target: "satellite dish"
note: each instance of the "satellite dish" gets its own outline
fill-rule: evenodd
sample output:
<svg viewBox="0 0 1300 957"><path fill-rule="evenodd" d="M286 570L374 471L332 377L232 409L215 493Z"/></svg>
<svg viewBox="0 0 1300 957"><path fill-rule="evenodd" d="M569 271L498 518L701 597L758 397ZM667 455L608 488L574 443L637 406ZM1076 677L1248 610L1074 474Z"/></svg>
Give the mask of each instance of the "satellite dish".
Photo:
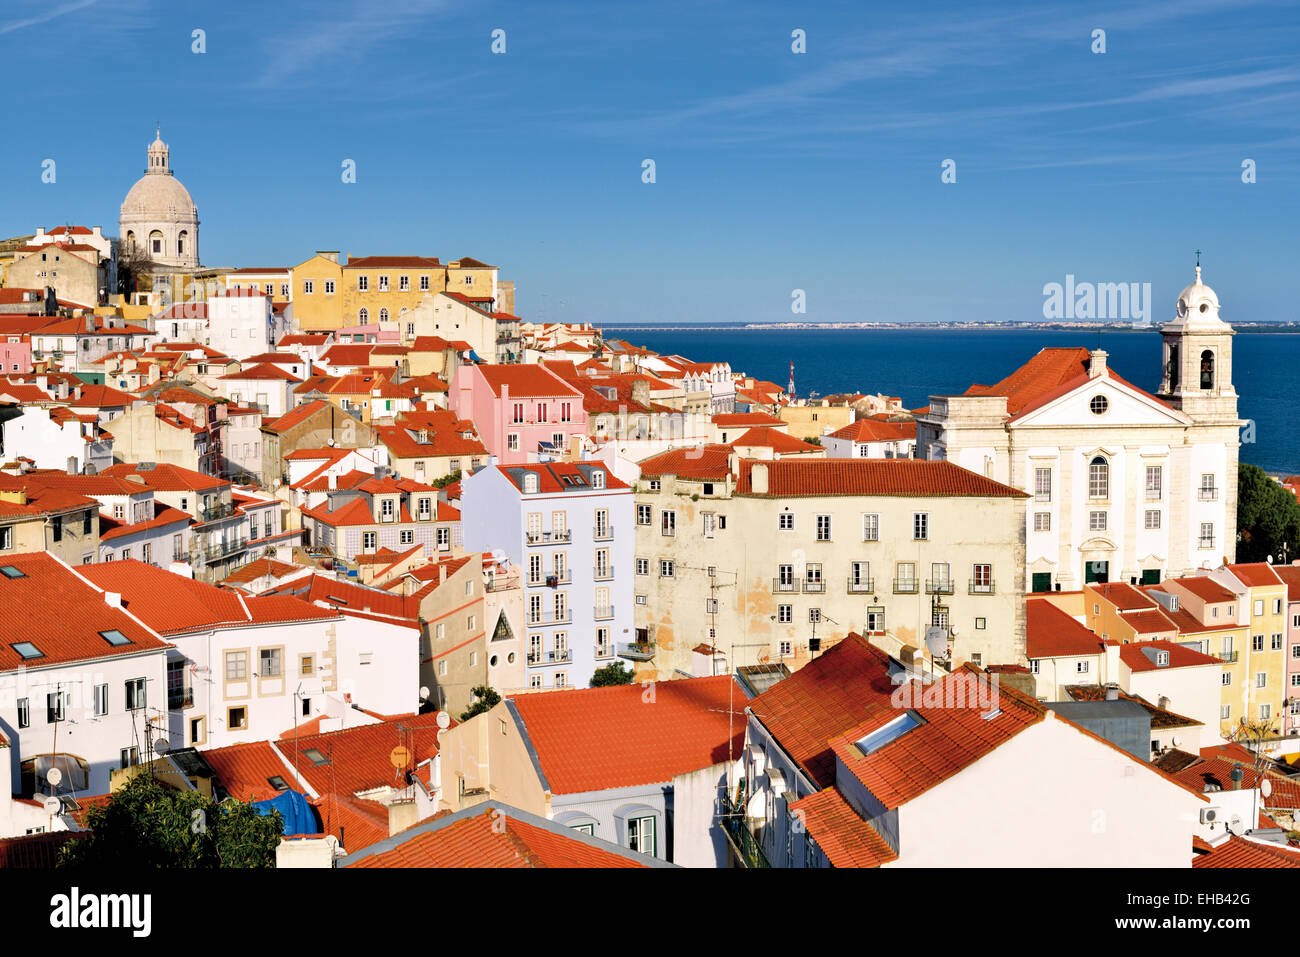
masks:
<svg viewBox="0 0 1300 957"><path fill-rule="evenodd" d="M57 786L61 783L63 776L62 771L56 767L51 767L46 774L46 781L52 786Z"/></svg>
<svg viewBox="0 0 1300 957"><path fill-rule="evenodd" d="M957 626L950 627L950 632L951 636L955 637L958 635L959 631Z"/></svg>
<svg viewBox="0 0 1300 957"><path fill-rule="evenodd" d="M53 815L61 812L63 804L60 798L53 796L47 796L42 804L43 810L48 814Z"/></svg>
<svg viewBox="0 0 1300 957"><path fill-rule="evenodd" d="M421 686L419 690L419 696L422 701L426 701L430 696L430 689L426 686Z"/></svg>
<svg viewBox="0 0 1300 957"><path fill-rule="evenodd" d="M926 631L925 642L927 650L932 657L944 657L947 652L947 634L946 630L937 626L932 626Z"/></svg>
<svg viewBox="0 0 1300 957"><path fill-rule="evenodd" d="M1242 822L1240 815L1234 815L1229 821L1227 826L1229 831L1235 834L1240 833Z"/></svg>
<svg viewBox="0 0 1300 957"><path fill-rule="evenodd" d="M1266 777L1260 782L1260 792L1263 797L1266 798L1270 797L1272 790L1272 785L1271 780Z"/></svg>
<svg viewBox="0 0 1300 957"><path fill-rule="evenodd" d="M444 711L440 711L436 718L437 725L440 729L445 730L450 726L450 716Z"/></svg>
<svg viewBox="0 0 1300 957"><path fill-rule="evenodd" d="M167 752L169 748L169 743L166 739L160 738L154 741L153 746L154 752L158 754L163 754Z"/></svg>
<svg viewBox="0 0 1300 957"><path fill-rule="evenodd" d="M1172 736L1171 742L1174 747L1179 747L1181 743L1180 737L1176 736Z"/></svg>

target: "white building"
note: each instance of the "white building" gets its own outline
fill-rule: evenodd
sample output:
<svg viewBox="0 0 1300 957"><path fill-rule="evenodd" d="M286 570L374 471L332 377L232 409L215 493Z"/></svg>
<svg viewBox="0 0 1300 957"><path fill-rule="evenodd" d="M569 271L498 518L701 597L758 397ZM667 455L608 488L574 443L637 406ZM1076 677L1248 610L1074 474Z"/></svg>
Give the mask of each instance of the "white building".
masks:
<svg viewBox="0 0 1300 957"><path fill-rule="evenodd" d="M408 713L418 705L419 629L308 603L290 595L251 597L174 575L133 560L94 566L86 570L93 581L120 594L125 609L175 646L166 663L170 746L222 746L273 738L319 716L338 711L339 700L382 714Z"/></svg>
<svg viewBox="0 0 1300 957"><path fill-rule="evenodd" d="M1089 581L1156 582L1234 559L1239 421L1231 375L1232 329L1220 319L1217 295L1201 282L1199 266L1195 282L1180 293L1177 318L1163 327L1165 365L1159 395L1148 394L1107 367L1107 354L1100 350L1049 348L994 386L973 386L962 396L932 396L929 410L917 419L916 457L948 460L1033 494L1026 520L1026 568L1033 592L1074 589Z"/></svg>
<svg viewBox="0 0 1300 957"><path fill-rule="evenodd" d="M821 438L829 458L911 458L916 444L916 423L912 421L890 421L874 418L862 418Z"/></svg>
<svg viewBox="0 0 1300 957"><path fill-rule="evenodd" d="M618 645L632 642L633 592L634 507L631 487L614 477L601 463L557 463L488 467L461 481L461 512L466 550L484 552L498 550L523 571L524 620L528 635L527 674L529 688L586 686L595 670L617 661Z"/></svg>
<svg viewBox="0 0 1300 957"><path fill-rule="evenodd" d="M0 567L0 600L4 601L6 637L0 644L0 733L10 744L0 754L10 762L9 773L18 794L25 796L56 794L90 795L108 792L110 772L138 762L159 728L166 729L167 642L122 607L121 596L92 583L79 572L46 552L6 556ZM46 773L57 766L62 779L52 786Z"/></svg>
<svg viewBox="0 0 1300 957"><path fill-rule="evenodd" d="M271 297L257 289L223 288L215 291L208 301L208 344L234 358L241 359L273 351L276 342L289 331L281 315L273 310Z"/></svg>
<svg viewBox="0 0 1300 957"><path fill-rule="evenodd" d="M95 473L113 465L113 438L100 427L96 415L77 413L65 407L22 406L15 417L0 421L0 448L8 459L28 458L39 468L57 469L84 473Z"/></svg>

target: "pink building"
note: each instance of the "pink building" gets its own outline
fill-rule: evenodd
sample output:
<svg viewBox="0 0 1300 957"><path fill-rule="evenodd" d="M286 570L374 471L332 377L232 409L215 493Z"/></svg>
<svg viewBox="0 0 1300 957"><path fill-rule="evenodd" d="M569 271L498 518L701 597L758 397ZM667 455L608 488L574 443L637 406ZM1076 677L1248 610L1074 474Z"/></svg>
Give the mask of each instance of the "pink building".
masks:
<svg viewBox="0 0 1300 957"><path fill-rule="evenodd" d="M525 464L563 455L564 451L571 448L574 437L585 438L588 428L582 393L552 372L539 365L516 365L463 364L457 367L452 378L449 399L453 411L461 418L472 419L485 446L501 465Z"/></svg>
<svg viewBox="0 0 1300 957"><path fill-rule="evenodd" d="M32 369L31 347L30 336L14 334L0 336L0 373L6 374L19 373L30 373Z"/></svg>

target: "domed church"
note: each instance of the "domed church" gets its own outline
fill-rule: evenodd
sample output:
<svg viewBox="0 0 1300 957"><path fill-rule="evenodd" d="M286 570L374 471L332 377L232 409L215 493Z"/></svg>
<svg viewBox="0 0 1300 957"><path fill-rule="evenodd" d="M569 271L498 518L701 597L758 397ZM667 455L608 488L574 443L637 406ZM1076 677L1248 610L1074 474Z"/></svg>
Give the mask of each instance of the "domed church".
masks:
<svg viewBox="0 0 1300 957"><path fill-rule="evenodd" d="M131 187L121 207L119 235L124 246L136 245L155 265L188 268L199 268L198 239L199 220L196 207L188 190L174 175L169 164L169 148L161 139L159 130L155 140L148 148L146 174Z"/></svg>

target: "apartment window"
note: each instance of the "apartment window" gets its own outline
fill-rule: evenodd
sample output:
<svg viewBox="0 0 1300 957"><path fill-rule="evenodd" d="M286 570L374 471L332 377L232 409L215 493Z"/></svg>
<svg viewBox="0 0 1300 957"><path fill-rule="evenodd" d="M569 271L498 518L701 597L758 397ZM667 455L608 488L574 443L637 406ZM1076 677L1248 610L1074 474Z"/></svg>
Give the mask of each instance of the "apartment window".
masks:
<svg viewBox="0 0 1300 957"><path fill-rule="evenodd" d="M885 631L885 613L883 608L869 608L866 614L866 621L865 625L866 629L869 633L880 633Z"/></svg>
<svg viewBox="0 0 1300 957"><path fill-rule="evenodd" d="M600 658L609 657L611 654L611 646L609 634L609 629L606 627L597 628L596 639L596 657Z"/></svg>
<svg viewBox="0 0 1300 957"><path fill-rule="evenodd" d="M17 719L19 728L26 728L30 726L30 702L28 698L22 698L17 700Z"/></svg>
<svg viewBox="0 0 1300 957"><path fill-rule="evenodd" d="M1259 713L1261 721L1268 721L1271 717L1271 704L1267 703L1259 704Z"/></svg>
<svg viewBox="0 0 1300 957"><path fill-rule="evenodd" d="M778 519L778 530L794 530L794 514L789 512L784 512L779 514Z"/></svg>
<svg viewBox="0 0 1300 957"><path fill-rule="evenodd" d="M1271 650L1275 651L1282 650L1283 646L1283 635L1279 633L1271 634Z"/></svg>
<svg viewBox="0 0 1300 957"><path fill-rule="evenodd" d="M820 623L821 621L821 614L819 608L811 608L809 611L809 622L813 624Z"/></svg>
<svg viewBox="0 0 1300 957"><path fill-rule="evenodd" d="M908 562L901 562L896 564L896 584L899 591L911 591L915 590L915 564Z"/></svg>
<svg viewBox="0 0 1300 957"><path fill-rule="evenodd" d="M568 686L567 677L567 673L563 672L556 672L554 680L554 687L559 688Z"/></svg>
<svg viewBox="0 0 1300 957"><path fill-rule="evenodd" d="M928 513L914 513L914 540L928 540Z"/></svg>
<svg viewBox="0 0 1300 957"><path fill-rule="evenodd" d="M380 275L378 278L378 291L383 292L389 291L389 277L386 275Z"/></svg>
<svg viewBox="0 0 1300 957"><path fill-rule="evenodd" d="M1035 468L1035 500L1042 502L1050 502L1052 495L1052 468Z"/></svg>
<svg viewBox="0 0 1300 957"><path fill-rule="evenodd" d="M660 577L670 578L674 577L675 567L675 563L670 560L660 560Z"/></svg>
<svg viewBox="0 0 1300 957"><path fill-rule="evenodd" d="M782 604L778 606L778 623L792 623L792 605L788 604Z"/></svg>
<svg viewBox="0 0 1300 957"><path fill-rule="evenodd" d="M1209 549L1214 547L1214 530L1213 523L1200 523L1199 547L1203 549Z"/></svg>
<svg viewBox="0 0 1300 957"><path fill-rule="evenodd" d="M70 694L66 692L56 692L47 694L47 723L53 723L65 720L67 707L70 702Z"/></svg>
<svg viewBox="0 0 1300 957"><path fill-rule="evenodd" d="M1163 471L1161 466L1146 466L1145 471L1145 480L1146 500L1151 501L1159 501L1162 497L1162 485Z"/></svg>
<svg viewBox="0 0 1300 957"><path fill-rule="evenodd" d="M334 280L324 280L324 290L325 294L330 295L334 294L335 290L335 284Z"/></svg>
<svg viewBox="0 0 1300 957"><path fill-rule="evenodd" d="M1109 495L1109 465L1105 458L1099 456L1092 458L1089 468L1089 497L1095 499L1107 499Z"/></svg>
<svg viewBox="0 0 1300 957"><path fill-rule="evenodd" d="M1045 532L1051 530L1051 513L1047 512L1035 512L1033 518L1033 527L1035 532Z"/></svg>
<svg viewBox="0 0 1300 957"><path fill-rule="evenodd" d="M1145 518L1144 525L1147 530L1161 529L1161 513L1159 509L1145 510Z"/></svg>
<svg viewBox="0 0 1300 957"><path fill-rule="evenodd" d="M977 592L987 592L992 590L992 577L991 564L974 564L972 575L972 587Z"/></svg>
<svg viewBox="0 0 1300 957"><path fill-rule="evenodd" d="M652 507L649 505L638 504L636 507L637 519L637 524L643 526L648 526L652 524Z"/></svg>
<svg viewBox="0 0 1300 957"><path fill-rule="evenodd" d="M1203 500L1214 500L1217 495L1215 481L1215 477L1213 473L1204 473L1201 475L1200 492L1200 498Z"/></svg>
<svg viewBox="0 0 1300 957"><path fill-rule="evenodd" d="M308 677L314 675L314 656L311 654L304 654L299 656L299 676Z"/></svg>
<svg viewBox="0 0 1300 957"><path fill-rule="evenodd" d="M146 680L141 678L126 680L125 686L126 707L128 711L140 710L146 707Z"/></svg>
<svg viewBox="0 0 1300 957"><path fill-rule="evenodd" d="M227 651L225 655L225 678L226 682L246 680L248 676L246 651Z"/></svg>
<svg viewBox="0 0 1300 957"><path fill-rule="evenodd" d="M661 534L664 536L675 536L675 512L670 510L663 510L661 513Z"/></svg>
<svg viewBox="0 0 1300 957"><path fill-rule="evenodd" d="M1040 659L1030 659L1030 672L1035 675L1040 673Z"/></svg>
<svg viewBox="0 0 1300 957"><path fill-rule="evenodd" d="M661 479L650 479L648 482L648 487L649 491L659 491L661 488Z"/></svg>
<svg viewBox="0 0 1300 957"><path fill-rule="evenodd" d="M1085 674L1089 672L1089 661L1080 661L1076 663L1076 674Z"/></svg>
<svg viewBox="0 0 1300 957"><path fill-rule="evenodd" d="M1252 651L1259 652L1264 650L1264 635L1254 635L1252 638Z"/></svg>
<svg viewBox="0 0 1300 957"><path fill-rule="evenodd" d="M1273 601L1273 613L1276 615L1280 615L1282 612L1282 599L1276 597Z"/></svg>
<svg viewBox="0 0 1300 957"><path fill-rule="evenodd" d="M63 525L62 522L62 516L54 516L52 519L52 540L55 542L60 542L62 538Z"/></svg>
<svg viewBox="0 0 1300 957"><path fill-rule="evenodd" d="M228 708L227 725L229 730L242 730L247 728L247 711L244 706Z"/></svg>
<svg viewBox="0 0 1300 957"><path fill-rule="evenodd" d="M1229 720L1231 717L1231 705L1225 704L1221 705L1220 714L1221 720Z"/></svg>
<svg viewBox="0 0 1300 957"><path fill-rule="evenodd" d="M360 275L357 277L358 291L368 291L369 288L367 275Z"/></svg>
<svg viewBox="0 0 1300 957"><path fill-rule="evenodd" d="M399 291L409 291L410 285L409 276L403 275L399 277Z"/></svg>
<svg viewBox="0 0 1300 957"><path fill-rule="evenodd" d="M1264 689L1267 685L1267 672L1258 672L1256 675L1256 689Z"/></svg>
<svg viewBox="0 0 1300 957"><path fill-rule="evenodd" d="M100 717L107 715L108 711L108 684L104 683L93 686L93 716Z"/></svg>
<svg viewBox="0 0 1300 957"><path fill-rule="evenodd" d="M531 689L538 689L542 688L542 676L535 674L530 676L529 685Z"/></svg>
<svg viewBox="0 0 1300 957"><path fill-rule="evenodd" d="M863 515L863 541L879 541L879 515L875 513L868 513Z"/></svg>
<svg viewBox="0 0 1300 957"><path fill-rule="evenodd" d="M792 642L788 640L783 640L779 642L778 648L779 650L779 655L783 657L792 655Z"/></svg>
<svg viewBox="0 0 1300 957"><path fill-rule="evenodd" d="M399 545L409 545L413 544L414 536L413 530L407 529L399 530Z"/></svg>
<svg viewBox="0 0 1300 957"><path fill-rule="evenodd" d="M120 760L119 769L125 769L138 764L138 748L134 746L126 748L120 750Z"/></svg>
<svg viewBox="0 0 1300 957"><path fill-rule="evenodd" d="M716 615L718 612L718 600L714 598L707 598L706 603L705 614L712 615Z"/></svg>
<svg viewBox="0 0 1300 957"><path fill-rule="evenodd" d="M816 518L816 541L829 541L831 538L831 515L818 515Z"/></svg>
<svg viewBox="0 0 1300 957"><path fill-rule="evenodd" d="M280 294L281 298L288 298L289 294L289 284L285 283L281 283L279 289L280 287Z"/></svg>
<svg viewBox="0 0 1300 957"><path fill-rule="evenodd" d="M395 512L394 501L390 498L386 498L381 501L381 521L386 522L390 522L394 521Z"/></svg>
<svg viewBox="0 0 1300 957"><path fill-rule="evenodd" d="M1108 513L1104 511L1091 511L1089 514L1089 528L1093 531L1105 531L1107 527L1107 517Z"/></svg>
<svg viewBox="0 0 1300 957"><path fill-rule="evenodd" d="M422 521L426 521L430 520L432 514L431 505L432 500L428 497L423 497L418 500L418 520Z"/></svg>
<svg viewBox="0 0 1300 957"><path fill-rule="evenodd" d="M520 447L520 437L518 433L509 433L507 436L507 449L513 451L518 451Z"/></svg>
<svg viewBox="0 0 1300 957"><path fill-rule="evenodd" d="M870 587L870 567L868 562L860 561L851 562L851 584L859 588L863 588Z"/></svg>
<svg viewBox="0 0 1300 957"><path fill-rule="evenodd" d="M281 657L281 649L260 649L260 659L259 674L260 678L280 677L282 664Z"/></svg>
<svg viewBox="0 0 1300 957"><path fill-rule="evenodd" d="M377 533L372 531L362 533L362 552L375 552L377 543Z"/></svg>
<svg viewBox="0 0 1300 957"><path fill-rule="evenodd" d="M651 816L630 818L627 822L628 846L631 850L654 856L655 852L655 818Z"/></svg>
<svg viewBox="0 0 1300 957"><path fill-rule="evenodd" d="M0 530L0 549L9 550L13 548L13 526L7 526Z"/></svg>
<svg viewBox="0 0 1300 957"><path fill-rule="evenodd" d="M419 287L420 291L429 291L430 287L430 277L427 275L421 275L419 278Z"/></svg>
<svg viewBox="0 0 1300 957"><path fill-rule="evenodd" d="M1221 676L1221 684L1224 686L1230 686L1232 683L1232 677L1231 672L1224 671Z"/></svg>
<svg viewBox="0 0 1300 957"><path fill-rule="evenodd" d="M313 294L314 290L314 281L309 279L303 281L303 294Z"/></svg>
<svg viewBox="0 0 1300 957"><path fill-rule="evenodd" d="M1264 613L1264 604L1263 599L1257 599L1254 601L1253 612L1253 616L1262 616Z"/></svg>

